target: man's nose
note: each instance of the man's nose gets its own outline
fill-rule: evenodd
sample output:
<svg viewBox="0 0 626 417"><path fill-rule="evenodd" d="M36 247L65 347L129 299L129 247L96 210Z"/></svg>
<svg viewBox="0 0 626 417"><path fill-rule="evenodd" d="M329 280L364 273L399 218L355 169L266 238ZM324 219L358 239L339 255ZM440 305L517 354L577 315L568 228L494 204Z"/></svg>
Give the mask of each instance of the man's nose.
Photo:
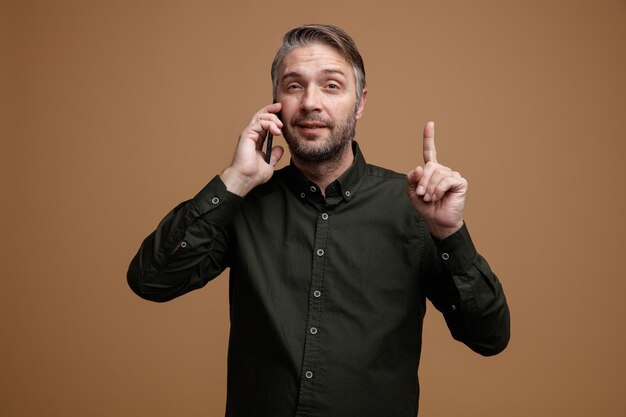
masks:
<svg viewBox="0 0 626 417"><path fill-rule="evenodd" d="M306 88L301 100L301 107L303 111L310 112L317 111L321 110L321 99L322 101L321 93L317 87L310 86Z"/></svg>

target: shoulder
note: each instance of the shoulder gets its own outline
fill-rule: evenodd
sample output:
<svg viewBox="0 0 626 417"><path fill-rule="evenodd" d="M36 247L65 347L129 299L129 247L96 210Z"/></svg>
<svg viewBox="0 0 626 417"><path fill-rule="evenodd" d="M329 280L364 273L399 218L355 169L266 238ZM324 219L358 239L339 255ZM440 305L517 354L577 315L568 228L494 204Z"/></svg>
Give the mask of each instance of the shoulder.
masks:
<svg viewBox="0 0 626 417"><path fill-rule="evenodd" d="M371 164L367 164L367 175L374 178L379 178L384 181L387 180L392 182L399 181L406 181L406 174L402 174L386 168Z"/></svg>
<svg viewBox="0 0 626 417"><path fill-rule="evenodd" d="M375 165L367 164L363 181L363 187L367 189L373 187L379 189L384 189L386 193L402 194L406 193L406 175L396 172L392 170Z"/></svg>

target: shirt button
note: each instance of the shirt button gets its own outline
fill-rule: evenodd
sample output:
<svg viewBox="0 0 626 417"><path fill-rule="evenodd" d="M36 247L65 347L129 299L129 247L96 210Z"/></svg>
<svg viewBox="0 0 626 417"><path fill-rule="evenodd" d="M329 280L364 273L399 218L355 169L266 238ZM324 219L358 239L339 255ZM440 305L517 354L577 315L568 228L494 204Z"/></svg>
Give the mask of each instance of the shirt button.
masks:
<svg viewBox="0 0 626 417"><path fill-rule="evenodd" d="M312 192L316 192L317 190L315 186L310 186L310 191Z"/></svg>
<svg viewBox="0 0 626 417"><path fill-rule="evenodd" d="M304 192L303 191L300 195L301 198L305 198L305 196L306 196Z"/></svg>
<svg viewBox="0 0 626 417"><path fill-rule="evenodd" d="M315 298L319 298L321 296L321 292L319 290L315 290L313 293L313 294Z"/></svg>
<svg viewBox="0 0 626 417"><path fill-rule="evenodd" d="M351 194L350 191L345 191L345 195L346 197L350 197Z"/></svg>
<svg viewBox="0 0 626 417"><path fill-rule="evenodd" d="M316 327L311 327L310 329L310 333L313 335L317 334L318 330Z"/></svg>
<svg viewBox="0 0 626 417"><path fill-rule="evenodd" d="M311 379L313 377L313 373L311 371L307 371L305 372L305 376L307 379Z"/></svg>
<svg viewBox="0 0 626 417"><path fill-rule="evenodd" d="M328 218L329 217L327 213L323 213L321 216L321 217L323 220L327 220Z"/></svg>
<svg viewBox="0 0 626 417"><path fill-rule="evenodd" d="M180 247L182 248L186 248L187 246L187 242L183 241L180 243Z"/></svg>
<svg viewBox="0 0 626 417"><path fill-rule="evenodd" d="M317 255L321 257L322 256L323 256L325 252L324 251L323 249L318 249L316 253L317 253Z"/></svg>
<svg viewBox="0 0 626 417"><path fill-rule="evenodd" d="M456 311L456 307L453 303L451 306L452 311Z"/></svg>
<svg viewBox="0 0 626 417"><path fill-rule="evenodd" d="M220 200L219 197L213 197L211 201L212 204L215 205L219 204Z"/></svg>
<svg viewBox="0 0 626 417"><path fill-rule="evenodd" d="M440 256L442 256L442 259L447 261L449 259L449 255L448 253L444 253Z"/></svg>

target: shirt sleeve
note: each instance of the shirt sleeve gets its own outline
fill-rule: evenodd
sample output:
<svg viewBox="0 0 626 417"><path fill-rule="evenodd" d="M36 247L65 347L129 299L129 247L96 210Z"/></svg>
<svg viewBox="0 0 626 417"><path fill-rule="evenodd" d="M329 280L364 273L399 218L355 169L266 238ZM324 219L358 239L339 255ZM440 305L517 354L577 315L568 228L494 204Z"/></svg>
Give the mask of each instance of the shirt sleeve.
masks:
<svg viewBox="0 0 626 417"><path fill-rule="evenodd" d="M502 286L485 259L477 252L465 224L461 229L444 240L431 239L433 244L427 249L427 257L432 273L428 274L430 278L426 290L426 295L437 309L442 312L453 337L464 343L473 350L485 356L494 355L504 350L510 340L510 314Z"/></svg>
<svg viewBox="0 0 626 417"><path fill-rule="evenodd" d="M139 296L151 301L164 302L201 287L218 275L229 265L229 243L227 227L243 199L227 191L226 186L217 175L192 199L182 203L166 215L155 230L143 242L130 264L127 276L129 286Z"/></svg>

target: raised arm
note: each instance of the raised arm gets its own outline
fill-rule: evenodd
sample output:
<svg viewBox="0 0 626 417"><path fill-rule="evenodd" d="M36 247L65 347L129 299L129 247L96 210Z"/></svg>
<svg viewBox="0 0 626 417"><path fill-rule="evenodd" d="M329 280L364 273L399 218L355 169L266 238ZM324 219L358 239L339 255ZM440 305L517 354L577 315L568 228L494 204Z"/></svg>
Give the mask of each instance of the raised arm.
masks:
<svg viewBox="0 0 626 417"><path fill-rule="evenodd" d="M280 102L263 107L255 114L249 124L240 135L231 165L215 178L192 199L181 204L169 213L160 223L154 232L146 238L130 264L127 276L128 284L135 293L148 300L161 302L170 300L192 290L202 287L229 266L230 258L228 226L244 196L255 187L269 180L273 174L275 165L284 153L283 148L278 146L271 150L270 163L266 162L262 147L268 131L280 136L282 123L275 114L281 110Z"/></svg>
<svg viewBox="0 0 626 417"><path fill-rule="evenodd" d="M407 186L408 196L419 215L423 217L433 238L426 251L428 277L424 283L424 291L435 307L443 313L453 337L483 355L492 355L500 352L507 346L510 336L510 314L502 286L486 261L476 250L465 225L463 216L468 183L459 173L438 163L434 139L434 122L428 122L424 130L423 139L423 156L425 165L417 167L407 175Z"/></svg>

